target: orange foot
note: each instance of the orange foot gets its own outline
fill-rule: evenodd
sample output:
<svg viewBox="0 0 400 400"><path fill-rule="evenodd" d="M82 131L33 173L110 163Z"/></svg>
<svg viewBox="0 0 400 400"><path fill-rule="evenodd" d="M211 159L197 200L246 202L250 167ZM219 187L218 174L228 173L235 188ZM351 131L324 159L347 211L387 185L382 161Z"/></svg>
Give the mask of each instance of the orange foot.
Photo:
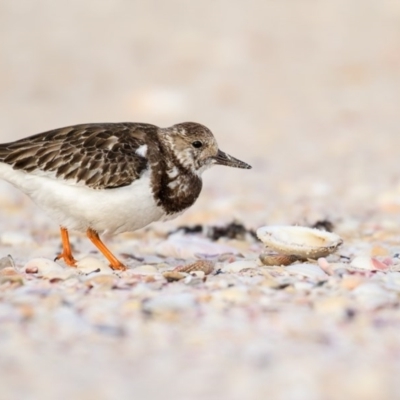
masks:
<svg viewBox="0 0 400 400"><path fill-rule="evenodd" d="M55 261L61 259L65 260L64 261L67 265L72 267L76 267L76 261L73 257L69 240L68 230L64 227L60 227L60 228L63 250L54 260Z"/></svg>
<svg viewBox="0 0 400 400"><path fill-rule="evenodd" d="M110 267L114 270L122 270L122 271L127 269L125 265L120 262L111 252L105 245L101 240L97 232L89 228L86 233L88 237L92 242L105 257L110 263Z"/></svg>

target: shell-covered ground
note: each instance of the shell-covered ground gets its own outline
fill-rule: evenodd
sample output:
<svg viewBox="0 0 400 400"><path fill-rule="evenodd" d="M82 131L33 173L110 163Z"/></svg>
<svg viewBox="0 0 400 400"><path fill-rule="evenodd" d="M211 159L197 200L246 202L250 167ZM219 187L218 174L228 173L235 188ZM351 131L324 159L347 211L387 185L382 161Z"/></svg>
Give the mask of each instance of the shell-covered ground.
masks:
<svg viewBox="0 0 400 400"><path fill-rule="evenodd" d="M366 0L209 2L169 2L22 1L0 0L0 141L7 141L73 123L112 121L141 121L167 126L190 119L210 126L223 150L254 166L248 171L216 167L204 174L204 190L195 206L177 220L103 239L129 269L115 274L83 234L70 234L78 268L52 261L60 249L59 226L10 185L0 180L0 399L178 399L375 400L399 398L400 348L400 113L400 8L395 2ZM345 241L335 254L315 261L298 262L288 267L264 266L258 260L265 246L253 235L258 227L278 224L313 226L332 230ZM204 272L178 272L181 267L194 264Z"/></svg>

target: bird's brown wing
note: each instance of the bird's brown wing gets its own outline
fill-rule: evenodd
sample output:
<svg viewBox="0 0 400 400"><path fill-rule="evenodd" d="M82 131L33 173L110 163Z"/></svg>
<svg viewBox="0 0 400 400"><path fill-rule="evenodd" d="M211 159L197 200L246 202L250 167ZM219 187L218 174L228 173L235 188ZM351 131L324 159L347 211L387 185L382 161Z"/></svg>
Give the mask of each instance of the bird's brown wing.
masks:
<svg viewBox="0 0 400 400"><path fill-rule="evenodd" d="M7 163L15 169L22 170L26 172L51 178L61 178L74 184L84 184L93 189L108 189L126 186L138 179L148 166L148 162L144 151L137 153L138 148L154 140L158 127L148 124L126 123L106 123L78 125L57 129L32 136L10 143L0 144L0 162Z"/></svg>

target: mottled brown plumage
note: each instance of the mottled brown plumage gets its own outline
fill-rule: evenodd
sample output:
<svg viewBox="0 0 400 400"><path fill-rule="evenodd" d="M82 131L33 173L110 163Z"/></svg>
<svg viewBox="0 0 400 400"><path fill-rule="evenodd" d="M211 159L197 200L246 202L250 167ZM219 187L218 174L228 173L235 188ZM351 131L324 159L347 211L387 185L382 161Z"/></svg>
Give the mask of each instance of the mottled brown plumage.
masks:
<svg viewBox="0 0 400 400"><path fill-rule="evenodd" d="M10 143L0 144L0 161L9 164L14 168L30 172L53 172L55 177L84 184L93 189L110 189L128 185L140 177L142 172L147 166L147 159L134 153L139 146L156 140L157 127L149 124L125 123L105 124L85 124L62 128L42 133Z"/></svg>

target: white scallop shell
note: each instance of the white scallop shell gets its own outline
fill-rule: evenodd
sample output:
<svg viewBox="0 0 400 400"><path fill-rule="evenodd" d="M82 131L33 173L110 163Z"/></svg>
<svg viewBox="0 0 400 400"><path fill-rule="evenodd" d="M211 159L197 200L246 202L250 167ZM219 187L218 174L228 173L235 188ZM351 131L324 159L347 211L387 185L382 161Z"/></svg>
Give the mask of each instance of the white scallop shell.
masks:
<svg viewBox="0 0 400 400"><path fill-rule="evenodd" d="M298 226L267 226L257 229L257 237L268 247L276 251L281 254L294 255L303 258L307 258L316 259L320 257L325 257L337 250L338 246L342 244L342 240L338 235L329 232L311 228Z"/></svg>

